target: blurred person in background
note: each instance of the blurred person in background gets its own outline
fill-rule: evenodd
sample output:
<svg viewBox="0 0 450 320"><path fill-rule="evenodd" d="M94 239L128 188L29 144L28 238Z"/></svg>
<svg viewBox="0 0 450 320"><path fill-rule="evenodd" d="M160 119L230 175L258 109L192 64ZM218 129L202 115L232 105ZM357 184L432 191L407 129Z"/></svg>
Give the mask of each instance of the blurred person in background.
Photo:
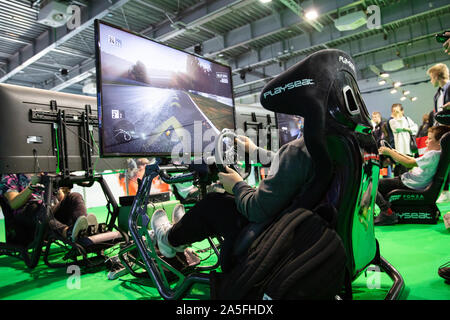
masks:
<svg viewBox="0 0 450 320"><path fill-rule="evenodd" d="M389 126L392 132L394 139L394 143L393 148L400 153L410 156L413 156L413 153L410 147L410 143L411 139L415 139L415 135L416 135L418 131L418 127L416 123L410 118L404 115L404 110L402 104L394 104L391 109L392 111L392 119L389 120ZM394 171L394 176L398 176L405 172L407 172L407 168L400 164L396 164Z"/></svg>
<svg viewBox="0 0 450 320"><path fill-rule="evenodd" d="M427 74L430 78L431 83L437 90L433 98L434 108L432 112L430 112L430 123L433 125L439 125L439 123L434 120L434 115L438 112L450 106L450 88L449 71L448 66L442 63L438 63L433 66L427 70Z"/></svg>

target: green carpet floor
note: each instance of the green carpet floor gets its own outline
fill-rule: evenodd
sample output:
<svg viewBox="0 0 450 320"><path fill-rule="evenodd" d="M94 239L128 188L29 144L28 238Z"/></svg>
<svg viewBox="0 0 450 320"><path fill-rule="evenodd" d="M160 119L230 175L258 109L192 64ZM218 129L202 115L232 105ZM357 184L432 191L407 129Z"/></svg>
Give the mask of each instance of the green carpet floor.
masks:
<svg viewBox="0 0 450 320"><path fill-rule="evenodd" d="M147 279L137 279L130 275L126 275L117 280L107 280L108 271L104 268L88 273L82 270L80 278L74 278L73 271L62 268L49 268L43 263L42 258L36 268L29 270L21 260L7 256L0 256L0 300L139 300L144 299L157 300L161 299L154 285ZM445 283L437 274L438 267L450 260L450 232L446 230L442 219L435 225L400 225L380 227L376 227L376 236L380 244L381 255L389 261L403 276L405 283L405 288L401 300L450 300L450 285ZM384 273L377 273L370 271L353 281L354 300L382 300L392 282ZM195 285L186 299L209 299L209 288L204 285ZM104 208L92 208L87 211L95 213L101 222L105 214ZM450 203L438 205L443 214L450 211ZM0 220L0 241L4 241L4 223ZM206 248L210 245L205 241L194 245L196 249ZM213 264L217 258L213 255L202 263L209 265ZM201 253L202 258L208 257L210 252ZM109 253L114 256L114 250Z"/></svg>

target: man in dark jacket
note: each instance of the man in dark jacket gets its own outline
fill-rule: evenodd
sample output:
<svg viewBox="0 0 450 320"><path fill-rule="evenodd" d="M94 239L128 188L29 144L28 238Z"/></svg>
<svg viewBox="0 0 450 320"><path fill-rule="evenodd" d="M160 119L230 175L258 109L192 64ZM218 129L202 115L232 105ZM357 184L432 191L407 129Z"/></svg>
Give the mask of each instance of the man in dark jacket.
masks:
<svg viewBox="0 0 450 320"><path fill-rule="evenodd" d="M433 99L434 105L434 110L430 114L430 124L434 125L438 125L440 124L434 121L434 116L437 112L442 111L444 107L450 106L450 89L449 70L447 66L442 63L438 63L427 70L427 73L430 77L430 81L433 86L438 88L436 93Z"/></svg>

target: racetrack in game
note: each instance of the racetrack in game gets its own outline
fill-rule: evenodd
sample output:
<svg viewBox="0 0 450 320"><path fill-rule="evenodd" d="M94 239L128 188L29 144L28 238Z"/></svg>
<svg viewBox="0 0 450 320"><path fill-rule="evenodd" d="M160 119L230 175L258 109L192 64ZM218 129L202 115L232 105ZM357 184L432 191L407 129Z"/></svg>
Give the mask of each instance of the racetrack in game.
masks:
<svg viewBox="0 0 450 320"><path fill-rule="evenodd" d="M105 143L105 153L120 153L138 154L155 153L167 153L180 143L183 136L191 138L191 146L196 146L194 153L200 153L211 141L203 141L202 146L198 145L198 133L203 134L212 128L216 135L224 128L234 128L232 107L201 95L186 92L182 90L112 84L103 84L103 116Z"/></svg>

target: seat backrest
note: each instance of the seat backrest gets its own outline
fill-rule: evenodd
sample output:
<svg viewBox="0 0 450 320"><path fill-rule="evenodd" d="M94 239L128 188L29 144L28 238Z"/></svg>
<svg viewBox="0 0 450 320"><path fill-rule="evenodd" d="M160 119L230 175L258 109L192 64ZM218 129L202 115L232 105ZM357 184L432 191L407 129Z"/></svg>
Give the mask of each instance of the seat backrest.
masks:
<svg viewBox="0 0 450 320"><path fill-rule="evenodd" d="M374 206L380 166L376 155L363 147L358 143L357 139L339 136L329 136L329 142L330 150L333 154L335 173L331 187L327 195L327 201L337 209L337 224L336 229L342 240L348 257L347 264L350 275L354 278L373 260L376 254L376 244L373 221Z"/></svg>
<svg viewBox="0 0 450 320"><path fill-rule="evenodd" d="M444 187L449 175L450 165L450 132L448 132L442 136L440 141L441 149L441 153L438 165L434 176L431 183L424 191L429 199L434 203L437 199L440 193Z"/></svg>
<svg viewBox="0 0 450 320"><path fill-rule="evenodd" d="M387 197L393 206L409 206L430 205L434 205L449 178L450 168L450 132L448 132L442 136L440 141L441 151L439 162L435 173L430 184L424 190L400 189L395 189L388 193ZM410 196L415 195L417 196Z"/></svg>
<svg viewBox="0 0 450 320"><path fill-rule="evenodd" d="M355 66L350 56L339 50L322 50L310 56L270 82L263 90L260 101L264 107L272 111L303 116L305 121L304 132L305 143L314 163L313 187L308 188L307 195L300 195L294 202L293 206L312 209L323 203L332 204L337 210L337 231L343 241L348 257L348 268L351 276L355 276L359 270L367 266L376 255L376 240L374 235L373 214L379 171L379 160L376 143L371 133L370 116L362 98L356 81Z"/></svg>
<svg viewBox="0 0 450 320"><path fill-rule="evenodd" d="M6 243L11 244L16 244L25 246L29 244L33 239L33 234L30 235L25 229L15 223L13 215L12 210L7 200L4 196L0 196L0 204L4 216L5 232L5 237Z"/></svg>
<svg viewBox="0 0 450 320"><path fill-rule="evenodd" d="M1 207L4 218L5 232L6 236L5 234L6 241L7 243L11 241L11 235L14 234L13 227L11 224L11 215L12 215L10 206L8 204L6 199L2 196L0 196L0 207Z"/></svg>

